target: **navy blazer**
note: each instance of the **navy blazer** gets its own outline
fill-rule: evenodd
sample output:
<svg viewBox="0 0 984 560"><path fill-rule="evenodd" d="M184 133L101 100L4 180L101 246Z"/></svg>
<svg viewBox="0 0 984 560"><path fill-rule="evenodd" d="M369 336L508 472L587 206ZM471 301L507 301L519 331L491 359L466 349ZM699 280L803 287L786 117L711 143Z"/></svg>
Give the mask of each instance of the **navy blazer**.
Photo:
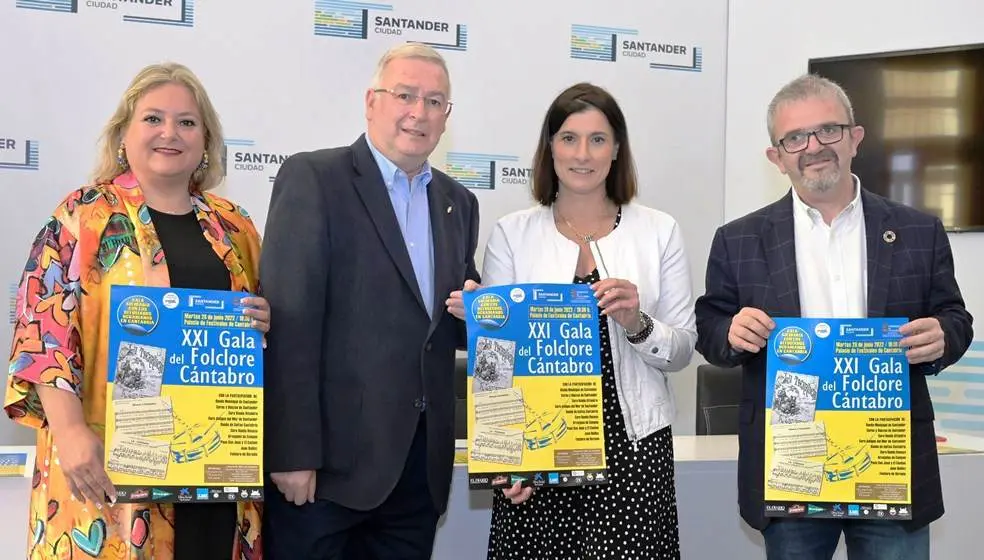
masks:
<svg viewBox="0 0 984 560"><path fill-rule="evenodd" d="M317 496L360 511L380 505L400 479L421 413L425 412L429 488L438 513L446 508L452 474L454 451L454 367L456 350L465 344L464 324L446 311L445 299L468 279L480 281L474 262L479 226L479 207L474 194L436 168L428 187L434 258L434 293L422 294L385 184L363 134L352 146L294 154L283 163L274 184L262 250L260 278L263 294L271 304L271 326L265 358L265 471L317 470ZM428 317L423 297L434 302L434 317Z"/></svg>
<svg viewBox="0 0 984 560"><path fill-rule="evenodd" d="M910 367L912 454L912 521L905 522L908 530L919 529L944 514L933 420L934 414L925 375L935 375L965 354L973 337L972 318L966 309L954 275L954 265L948 238L939 219L861 189L866 234L868 285L867 295L868 317L938 318L945 334L945 351L941 360ZM761 531L769 523L763 512L764 472L766 353L734 352L727 339L732 317L745 307L759 308L772 317L796 317L801 316L796 264L792 196L789 192L783 199L719 228L713 240L706 273L706 293L695 302L698 336L696 348L712 365L724 367L743 366L739 435L739 504L741 515L749 525ZM894 239L884 233L894 231Z"/></svg>

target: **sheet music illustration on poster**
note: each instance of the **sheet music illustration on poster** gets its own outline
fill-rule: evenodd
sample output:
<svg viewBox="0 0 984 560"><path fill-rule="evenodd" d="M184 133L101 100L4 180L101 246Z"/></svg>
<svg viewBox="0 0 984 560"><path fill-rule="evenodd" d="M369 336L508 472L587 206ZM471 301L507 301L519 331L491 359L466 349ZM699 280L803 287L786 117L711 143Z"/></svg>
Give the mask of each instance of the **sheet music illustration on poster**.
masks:
<svg viewBox="0 0 984 560"><path fill-rule="evenodd" d="M468 395L467 406L469 487L474 488L501 487L514 484L570 486L607 483L607 476L601 398L601 376L597 303L589 286L572 285L526 284L485 288L464 294L468 335Z"/></svg>
<svg viewBox="0 0 984 560"><path fill-rule="evenodd" d="M112 286L106 421L106 468L121 502L229 501L262 499L262 429L263 407L262 334L253 328L239 301L247 294L234 292L134 286Z"/></svg>
<svg viewBox="0 0 984 560"><path fill-rule="evenodd" d="M899 318L873 319L816 319L778 318L767 347L765 482L765 515L772 517L800 516L911 519L911 466L909 369L898 329L908 320Z"/></svg>

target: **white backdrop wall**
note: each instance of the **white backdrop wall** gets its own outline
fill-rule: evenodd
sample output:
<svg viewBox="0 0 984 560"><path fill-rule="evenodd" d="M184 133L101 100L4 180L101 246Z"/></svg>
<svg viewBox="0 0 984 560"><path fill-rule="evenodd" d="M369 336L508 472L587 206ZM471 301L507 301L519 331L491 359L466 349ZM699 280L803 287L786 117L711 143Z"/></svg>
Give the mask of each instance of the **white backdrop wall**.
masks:
<svg viewBox="0 0 984 560"><path fill-rule="evenodd" d="M392 4L313 0L154 0L140 3L96 0L1 0L0 35L8 47L0 50L0 185L5 196L0 223L0 277L8 288L17 282L30 243L48 213L68 191L85 182L93 165L97 136L132 76L145 64L172 59L187 64L200 76L220 113L227 141L228 177L220 192L245 206L262 232L273 177L284 157L294 152L351 143L364 129L363 97L378 58L390 44L410 40L440 43L450 68L455 106L447 130L431 161L476 190L482 215L479 262L488 233L498 217L531 204L527 174L543 114L556 93L577 81L590 81L611 90L626 113L641 184L640 201L673 214L682 226L691 260L695 295L702 291L707 248L724 214L723 191L727 2L611 1L604 6L584 0L544 3L510 0L494 3L392 0ZM675 428L678 433L694 432L694 364L673 378L680 410ZM29 442L32 434L0 420L0 443ZM403 20L426 21L430 30L406 29ZM9 320L0 329L0 342L10 344Z"/></svg>
<svg viewBox="0 0 984 560"><path fill-rule="evenodd" d="M767 161L764 153L769 141L765 125L766 108L773 95L785 83L808 69L808 59L815 58L980 43L984 42L984 4L978 0L942 0L904 5L888 0L829 0L821 9L791 8L789 3L779 0L737 0L730 2L728 53L727 132L725 218L730 221L781 197L789 187L788 181ZM930 381L938 428L984 435L984 283L984 261L979 257L984 246L984 233L949 234L954 255L957 279L970 312L975 316L975 343L962 361Z"/></svg>

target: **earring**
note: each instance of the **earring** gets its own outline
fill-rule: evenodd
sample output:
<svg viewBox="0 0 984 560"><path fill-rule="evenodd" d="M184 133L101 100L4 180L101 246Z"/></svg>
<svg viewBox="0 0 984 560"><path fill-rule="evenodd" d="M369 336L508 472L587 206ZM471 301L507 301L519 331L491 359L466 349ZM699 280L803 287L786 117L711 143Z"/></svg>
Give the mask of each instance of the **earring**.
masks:
<svg viewBox="0 0 984 560"><path fill-rule="evenodd" d="M117 162L118 166L121 171L126 171L129 167L128 160L127 162L125 147L122 141L118 147L117 156Z"/></svg>
<svg viewBox="0 0 984 560"><path fill-rule="evenodd" d="M206 171L209 165L209 159L208 152L204 152L203 155L202 160L197 168L201 171Z"/></svg>

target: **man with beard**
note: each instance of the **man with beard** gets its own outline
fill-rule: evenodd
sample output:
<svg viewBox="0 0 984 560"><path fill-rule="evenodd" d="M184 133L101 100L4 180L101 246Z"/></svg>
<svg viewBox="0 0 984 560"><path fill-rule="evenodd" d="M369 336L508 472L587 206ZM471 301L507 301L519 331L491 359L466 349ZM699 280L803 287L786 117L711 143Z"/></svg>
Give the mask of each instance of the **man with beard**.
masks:
<svg viewBox="0 0 984 560"><path fill-rule="evenodd" d="M954 363L965 353L973 337L972 323L954 276L954 262L941 220L866 191L850 166L865 132L855 121L850 101L838 84L810 74L793 80L778 92L769 106L767 123L771 143L765 155L792 182L792 189L782 199L719 228L713 241L706 272L706 293L696 301L697 349L712 365L743 368L739 434L739 505L743 520L763 533L769 560L831 560L843 532L851 560L921 560L929 558L929 524L944 513L930 397L925 378ZM911 320L900 329L910 366L912 521L796 518L769 519L763 516L764 476L766 344L776 317L906 317Z"/></svg>

